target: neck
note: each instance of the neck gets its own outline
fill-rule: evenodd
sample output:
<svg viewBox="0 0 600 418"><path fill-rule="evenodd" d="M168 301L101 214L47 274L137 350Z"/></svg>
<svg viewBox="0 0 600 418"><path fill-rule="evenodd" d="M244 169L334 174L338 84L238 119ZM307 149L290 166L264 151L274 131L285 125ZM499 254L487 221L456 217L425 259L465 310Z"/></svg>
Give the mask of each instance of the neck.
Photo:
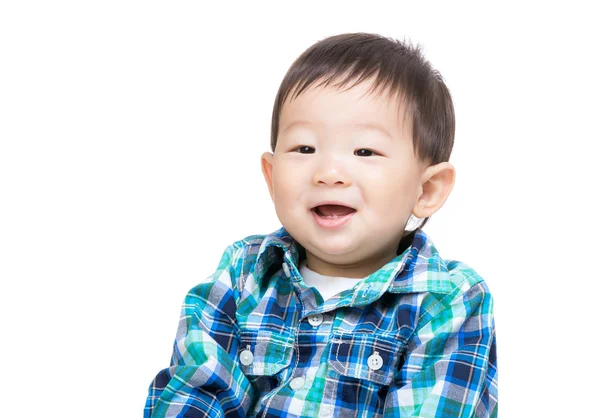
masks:
<svg viewBox="0 0 600 418"><path fill-rule="evenodd" d="M333 263L322 259L313 254L306 252L307 266L310 270L325 276L353 278L360 279L364 278L375 272L397 256L395 250L384 254L378 254L367 259L362 259L358 262L352 263Z"/></svg>

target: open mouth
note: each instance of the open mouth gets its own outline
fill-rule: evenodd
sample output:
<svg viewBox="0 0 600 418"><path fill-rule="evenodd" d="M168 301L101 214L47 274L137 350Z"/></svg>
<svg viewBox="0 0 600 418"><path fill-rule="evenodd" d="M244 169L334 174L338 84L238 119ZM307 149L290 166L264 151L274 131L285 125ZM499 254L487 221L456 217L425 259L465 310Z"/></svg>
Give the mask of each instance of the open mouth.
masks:
<svg viewBox="0 0 600 418"><path fill-rule="evenodd" d="M313 211L319 216L327 218L337 218L345 216L356 211L355 209L346 206L340 205L329 204L317 206L311 209Z"/></svg>
<svg viewBox="0 0 600 418"><path fill-rule="evenodd" d="M340 227L349 221L356 212L356 210L350 207L334 204L326 204L317 206L311 209L311 211L316 222L320 226L326 228L335 228Z"/></svg>

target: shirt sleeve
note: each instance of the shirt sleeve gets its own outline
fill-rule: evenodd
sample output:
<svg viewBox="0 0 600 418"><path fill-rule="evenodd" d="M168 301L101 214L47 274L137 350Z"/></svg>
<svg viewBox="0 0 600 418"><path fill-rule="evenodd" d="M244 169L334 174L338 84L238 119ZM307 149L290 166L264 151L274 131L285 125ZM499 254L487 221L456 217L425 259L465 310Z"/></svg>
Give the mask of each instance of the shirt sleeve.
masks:
<svg viewBox="0 0 600 418"><path fill-rule="evenodd" d="M384 417L497 417L497 374L495 328L493 316L493 299L484 282L480 282L455 296L449 295L441 299L437 306L424 314L425 318L424 325L420 325L408 345L399 380L390 390L386 398Z"/></svg>
<svg viewBox="0 0 600 418"><path fill-rule="evenodd" d="M254 395L252 386L240 368L236 359L240 341L239 329L236 322L236 310L239 297L236 281L235 266L243 249L233 245L227 248L221 259L218 270L208 281L193 288L186 296L182 307L180 320L174 344L170 367L162 369L151 382L144 412L144 418L167 417L245 417L252 406Z"/></svg>

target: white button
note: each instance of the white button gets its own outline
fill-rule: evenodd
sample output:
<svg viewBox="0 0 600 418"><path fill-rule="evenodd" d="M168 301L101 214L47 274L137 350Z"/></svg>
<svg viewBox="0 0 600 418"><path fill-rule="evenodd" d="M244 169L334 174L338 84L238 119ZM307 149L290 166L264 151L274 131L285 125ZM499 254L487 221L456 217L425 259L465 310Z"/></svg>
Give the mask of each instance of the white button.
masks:
<svg viewBox="0 0 600 418"><path fill-rule="evenodd" d="M286 276L289 278L291 277L290 271L288 266L285 262L284 264L283 262L282 267Z"/></svg>
<svg viewBox="0 0 600 418"><path fill-rule="evenodd" d="M308 321L313 327L317 327L322 324L323 320L323 315L319 313L317 313L308 316Z"/></svg>
<svg viewBox="0 0 600 418"><path fill-rule="evenodd" d="M382 358L378 353L379 352L373 352L375 353L368 357L368 367L373 370L378 370L382 367L383 363L383 359Z"/></svg>
<svg viewBox="0 0 600 418"><path fill-rule="evenodd" d="M309 369L309 370L306 375L308 380L311 381L315 379L317 372L317 367Z"/></svg>
<svg viewBox="0 0 600 418"><path fill-rule="evenodd" d="M302 377L295 377L290 383L290 387L294 390L300 389L305 383L305 379Z"/></svg>
<svg viewBox="0 0 600 418"><path fill-rule="evenodd" d="M251 351L250 350L250 346L246 346L248 347L240 353L240 361L243 365L247 366L253 363L253 355Z"/></svg>

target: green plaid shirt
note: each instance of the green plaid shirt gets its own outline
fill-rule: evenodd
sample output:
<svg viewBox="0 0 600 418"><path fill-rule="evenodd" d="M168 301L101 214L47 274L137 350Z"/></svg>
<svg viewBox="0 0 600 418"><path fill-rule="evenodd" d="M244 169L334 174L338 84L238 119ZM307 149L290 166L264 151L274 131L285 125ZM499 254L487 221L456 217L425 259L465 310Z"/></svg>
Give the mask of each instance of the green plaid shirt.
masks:
<svg viewBox="0 0 600 418"><path fill-rule="evenodd" d="M397 257L353 287L325 301L315 288L306 286L298 270L299 261L306 257L304 250L283 228L270 235L253 235L234 243L225 250L216 272L205 282L193 288L185 298L170 367L159 372L150 385L144 416L149 417L383 417L480 417L497 416L497 374L492 296L482 278L466 264L441 258L429 237L419 228L400 244Z"/></svg>

